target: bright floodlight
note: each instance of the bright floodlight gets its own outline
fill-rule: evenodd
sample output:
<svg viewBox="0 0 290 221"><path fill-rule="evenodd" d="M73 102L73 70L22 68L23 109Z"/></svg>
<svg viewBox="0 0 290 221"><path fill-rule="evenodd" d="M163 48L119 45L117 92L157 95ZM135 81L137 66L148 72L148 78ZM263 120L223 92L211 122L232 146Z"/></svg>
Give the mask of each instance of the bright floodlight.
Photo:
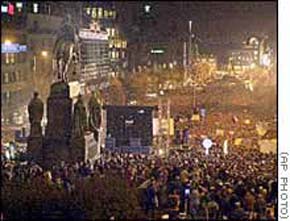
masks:
<svg viewBox="0 0 290 221"><path fill-rule="evenodd" d="M256 67L256 64L253 62L250 66L252 69Z"/></svg>
<svg viewBox="0 0 290 221"><path fill-rule="evenodd" d="M47 57L48 56L48 52L46 51L42 51L41 54L43 57Z"/></svg>
<svg viewBox="0 0 290 221"><path fill-rule="evenodd" d="M4 44L9 45L13 44L12 43L9 39L6 39L4 42Z"/></svg>
<svg viewBox="0 0 290 221"><path fill-rule="evenodd" d="M271 61L268 54L264 54L262 57L262 65L268 67L270 66L271 62Z"/></svg>
<svg viewBox="0 0 290 221"><path fill-rule="evenodd" d="M151 8L151 6L149 5L145 5L145 7L144 8L146 13L149 13Z"/></svg>

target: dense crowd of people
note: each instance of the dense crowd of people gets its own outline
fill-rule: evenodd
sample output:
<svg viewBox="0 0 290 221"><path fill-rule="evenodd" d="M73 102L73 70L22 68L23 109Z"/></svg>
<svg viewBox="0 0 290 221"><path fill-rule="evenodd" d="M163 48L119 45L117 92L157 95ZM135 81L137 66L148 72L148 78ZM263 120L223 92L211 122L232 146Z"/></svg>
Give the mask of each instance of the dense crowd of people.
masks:
<svg viewBox="0 0 290 221"><path fill-rule="evenodd" d="M246 150L238 148L231 148L226 156L221 149L217 146L210 151L209 155L205 155L204 150L200 147L186 152L170 151L167 156L120 153L104 153L96 162L80 162L72 164L63 162L59 165L55 165L49 170L45 170L35 163L31 162L24 162L2 161L2 175L3 181L22 182L41 176L47 182L70 191L74 191L74 183L79 179L85 179L92 176L102 177L120 175L128 184L132 188L138 188L140 204L148 216L156 218L156 214L165 213L169 214L171 218L177 217L180 213L184 213L193 219L210 219L239 220L243 219L250 220L274 220L277 201L277 183L276 154L263 154L256 150Z"/></svg>

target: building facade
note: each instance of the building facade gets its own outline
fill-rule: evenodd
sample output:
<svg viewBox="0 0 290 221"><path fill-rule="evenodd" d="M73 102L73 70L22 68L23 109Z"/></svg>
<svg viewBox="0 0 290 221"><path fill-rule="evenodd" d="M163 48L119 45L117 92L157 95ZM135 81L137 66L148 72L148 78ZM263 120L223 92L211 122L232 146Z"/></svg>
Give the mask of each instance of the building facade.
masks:
<svg viewBox="0 0 290 221"><path fill-rule="evenodd" d="M251 36L239 47L228 51L228 59L229 63L228 67L231 72L236 73L242 73L248 70L255 69L253 68L259 67L267 69L272 67L274 63L275 58L274 57L274 52L271 48L267 40L267 36L261 37Z"/></svg>
<svg viewBox="0 0 290 221"><path fill-rule="evenodd" d="M91 91L95 91L97 88L106 87L106 83L109 79L109 73L111 73L111 70L109 54L109 45L108 34L105 32L95 28L91 29L82 29L79 31L80 47L80 74L79 79L80 83L85 85L85 88Z"/></svg>
<svg viewBox="0 0 290 221"><path fill-rule="evenodd" d="M53 79L52 68L52 51L55 41L55 32L60 26L63 19L50 13L55 11L55 6L50 2L13 2L5 1L1 3L2 20L1 18L2 32L1 40L2 46L2 57L1 62L2 74L2 122L8 125L25 126L28 120L27 105L32 96L33 91L38 91L42 100L47 98L49 91L49 86Z"/></svg>
<svg viewBox="0 0 290 221"><path fill-rule="evenodd" d="M92 85L96 77L108 75L117 75L126 66L126 41L121 39L115 23L116 16L116 12L111 5L107 4L96 6L92 3L89 14L85 2L76 2L72 4L69 2L37 1L29 2L13 2L7 1L1 3L1 8L2 16L1 23L2 35L1 39L2 47L1 60L2 76L2 88L1 92L2 102L2 122L9 124L22 124L24 120L28 119L27 114L27 105L34 90L38 91L42 100L47 99L50 84L57 78L55 71L55 48L61 29L66 21L67 15L70 14L74 25L79 30L86 28L91 21L95 20L102 24L102 31L103 35L110 35L104 39L89 39L79 36L81 56L79 65L70 72L69 81L91 82ZM85 15L91 16L87 21ZM79 74L74 75L75 71ZM97 17L95 17L97 11Z"/></svg>
<svg viewBox="0 0 290 221"><path fill-rule="evenodd" d="M115 8L115 4L112 2L85 2L82 7L82 18L84 26L88 26L92 21L97 22L102 30L106 31L108 35L109 49L109 57L111 65L111 76L124 76L127 70L128 65L127 54L127 42L124 36L120 31L117 21L117 16L118 18L117 12Z"/></svg>
<svg viewBox="0 0 290 221"><path fill-rule="evenodd" d="M26 23L25 16L23 12L23 3L19 2L15 3L5 2L1 2L1 76L1 121L3 126L10 125L14 126L23 124L27 117L27 112L26 108L27 102L32 92L32 76L30 59L29 54L29 48L27 44L27 39L25 27Z"/></svg>
<svg viewBox="0 0 290 221"><path fill-rule="evenodd" d="M25 117L27 116L26 105L28 100L31 95L32 91L32 77L31 67L29 62L29 54L27 46L26 37L24 32L20 30L12 30L2 29L1 44L1 104L2 108L1 114L2 118L1 120L2 124L7 125L11 124L13 125L20 124L24 123Z"/></svg>

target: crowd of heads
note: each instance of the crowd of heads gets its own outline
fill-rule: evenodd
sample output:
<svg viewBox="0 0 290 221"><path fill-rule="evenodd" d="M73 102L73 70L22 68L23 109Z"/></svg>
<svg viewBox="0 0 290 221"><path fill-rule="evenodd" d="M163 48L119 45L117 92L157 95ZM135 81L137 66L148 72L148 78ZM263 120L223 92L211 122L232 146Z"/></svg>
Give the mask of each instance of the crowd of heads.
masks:
<svg viewBox="0 0 290 221"><path fill-rule="evenodd" d="M186 211L193 219L203 218L239 220L239 219L258 220L264 219L273 220L275 208L277 201L277 182L276 155L261 153L257 150L247 150L236 148L230 149L229 154L225 155L221 148L214 147L207 156L202 148L198 147L189 151L181 152L174 150L170 151L167 156L120 153L113 153L107 152L94 162L63 163L53 166L50 170L45 170L35 163L31 162L22 163L2 161L2 173L4 180L19 182L30 180L42 176L46 182L59 186L69 191L73 191L74 183L78 180L93 176L101 177L112 176L121 176L131 188L138 188L140 193L139 198L141 207L150 215L154 214L157 210L168 213L172 216Z"/></svg>

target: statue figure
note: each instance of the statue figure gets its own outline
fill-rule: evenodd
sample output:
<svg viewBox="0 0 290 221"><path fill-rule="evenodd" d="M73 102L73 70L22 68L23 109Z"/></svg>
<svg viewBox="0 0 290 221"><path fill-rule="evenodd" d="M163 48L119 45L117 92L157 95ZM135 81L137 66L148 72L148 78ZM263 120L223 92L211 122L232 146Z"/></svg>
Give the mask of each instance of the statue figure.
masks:
<svg viewBox="0 0 290 221"><path fill-rule="evenodd" d="M76 26L73 21L71 16L67 15L64 20L64 24L63 25L58 31L56 34L56 41L53 52L55 56L57 68L56 73L57 71L57 79L66 82L68 79L68 73L73 61L78 59L77 58L76 47L77 40L78 42L77 35L77 30Z"/></svg>
<svg viewBox="0 0 290 221"><path fill-rule="evenodd" d="M41 123L43 115L44 108L44 104L43 103L38 97L38 92L34 92L34 95L28 106L29 119L31 126L30 132L30 136L35 137L41 136L42 134Z"/></svg>
<svg viewBox="0 0 290 221"><path fill-rule="evenodd" d="M101 122L101 107L100 96L98 92L93 92L88 104L89 112L89 128L94 134L95 140L98 141L98 135Z"/></svg>
<svg viewBox="0 0 290 221"><path fill-rule="evenodd" d="M57 52L56 56L57 68L57 76L59 80L64 81L66 82L69 68L74 58L76 61L76 53L73 51L75 50L73 44L62 44L58 51Z"/></svg>
<svg viewBox="0 0 290 221"><path fill-rule="evenodd" d="M80 96L79 94L78 99L74 106L73 119L73 135L77 137L82 136L83 136L85 131L87 128L87 115L83 100L81 94Z"/></svg>

